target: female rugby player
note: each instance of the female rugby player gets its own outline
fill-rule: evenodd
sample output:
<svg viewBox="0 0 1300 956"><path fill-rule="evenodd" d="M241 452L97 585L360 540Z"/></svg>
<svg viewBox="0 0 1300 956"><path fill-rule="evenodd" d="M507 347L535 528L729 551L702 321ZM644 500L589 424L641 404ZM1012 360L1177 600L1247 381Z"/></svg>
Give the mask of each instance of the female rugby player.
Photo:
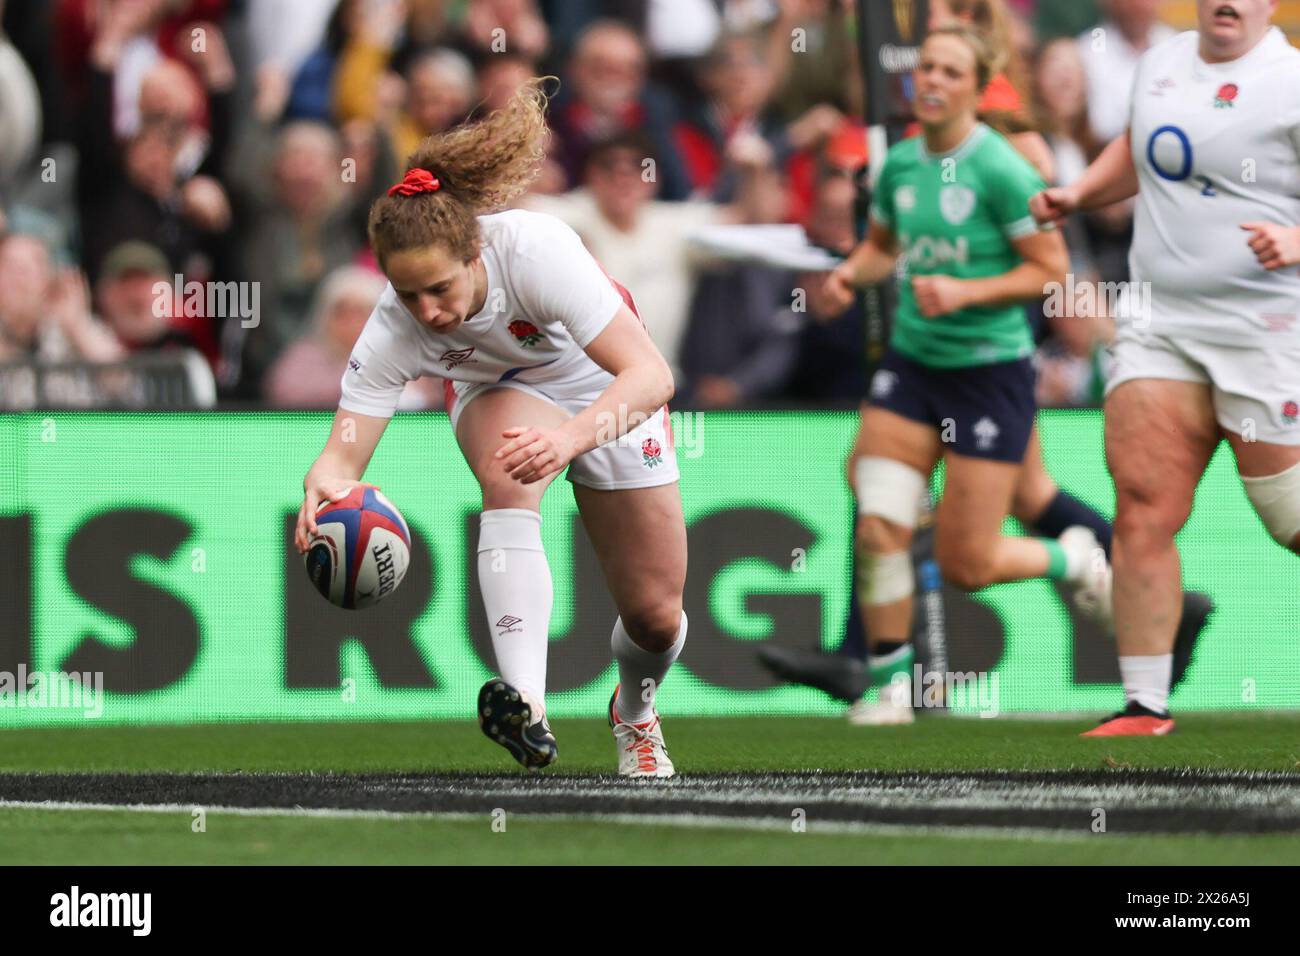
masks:
<svg viewBox="0 0 1300 956"><path fill-rule="evenodd" d="M879 282L891 273L900 253L908 253L908 276L900 283L900 302L890 346L873 381L852 468L860 515L857 536L862 586L859 596L873 646L905 647L911 628L913 577L908 547L931 469L941 457L946 465L946 489L936 517L936 556L945 578L966 589L1044 575L1082 583L1098 569L1096 535L1086 527L1071 527L1058 538L1010 538L999 533L1020 481L1034 420L1032 336L1020 302L1040 297L1047 283L1063 279L1068 260L1060 234L1039 231L1027 208L1041 181L1031 165L1000 135L977 118L981 94L994 75L995 58L983 37L968 27L954 24L935 28L924 43L916 79L915 111L923 133L891 148L877 185L868 239L828 276L824 294L833 306L848 307L855 287Z"/></svg>
<svg viewBox="0 0 1300 956"><path fill-rule="evenodd" d="M1044 191L1030 206L1043 223L1137 196L1131 280L1149 287L1150 315L1119 324L1105 400L1107 462L1116 488L1115 622L1126 707L1083 736L1164 736L1175 728L1167 707L1171 668L1176 667L1181 561L1175 537L1190 516L1196 488L1221 440L1230 445L1246 496L1278 545L1300 554L1300 352L1295 323L1300 290L1300 55L1272 23L1277 0L1198 0L1198 29L1174 36L1145 52L1136 72L1129 124L1073 185ZM1151 95L1175 87L1178 96ZM1246 182L1242 169L1260 171Z"/></svg>
<svg viewBox="0 0 1300 956"><path fill-rule="evenodd" d="M909 680L913 667L912 647L868 634L868 649L856 652L863 628L857 601L851 602L842 645L834 654L779 647L764 648L759 656L780 677L820 688L842 699L856 701L847 714L852 723L868 725L910 722L913 718ZM977 116L1002 134L1045 180L1052 181L1055 172L1052 152L1043 137L1033 129L1020 89L1023 72L1014 48L1010 14L1002 0L932 0L929 6L930 29L953 22L976 29L990 46L989 81L980 92ZM1109 522L1092 508L1059 487L1044 468L1036 428L1031 433L1012 501L1011 514L1028 528L1046 536L1056 536L1075 524L1092 530L1108 554L1111 530ZM1080 608L1109 628L1109 566L1100 560L1092 566L1093 573L1075 595ZM861 431L849 456L848 469L851 483L858 458L867 453ZM1197 595L1187 619L1189 630L1208 613ZM879 702L857 700L870 685L883 687ZM911 126L907 135L920 135L920 123ZM1184 641L1186 656L1190 657L1190 641ZM866 668L858 658L865 652Z"/></svg>
<svg viewBox="0 0 1300 956"><path fill-rule="evenodd" d="M547 487L564 468L619 613L610 640L621 678L608 707L622 775L666 778L674 773L654 706L655 692L683 647L687 626L682 601L686 564L686 536L665 404L675 390L671 372L640 323L628 293L605 274L570 228L547 214L500 210L526 190L544 153L546 99L538 79L521 88L508 105L479 122L428 138L410 158L406 177L373 205L368 223L372 247L389 283L355 347L342 383L342 398L326 448L307 474L295 542L306 551L320 504L344 496L360 479L408 381L430 374L444 377L451 421L459 446L482 491L477 575L501 677L486 682L478 697L478 716L484 732L525 766L538 769L554 761L558 750L545 716L545 679L552 585L540 531L540 501Z"/></svg>

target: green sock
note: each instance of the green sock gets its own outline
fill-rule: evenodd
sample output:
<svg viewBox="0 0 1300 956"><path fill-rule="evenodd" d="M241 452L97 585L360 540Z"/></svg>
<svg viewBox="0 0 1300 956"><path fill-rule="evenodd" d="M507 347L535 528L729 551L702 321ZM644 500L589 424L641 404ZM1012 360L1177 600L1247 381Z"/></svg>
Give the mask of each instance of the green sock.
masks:
<svg viewBox="0 0 1300 956"><path fill-rule="evenodd" d="M1040 538L1039 540L1048 552L1049 561L1046 576L1052 579L1064 579L1067 573L1068 563L1064 550L1057 540L1049 538Z"/></svg>
<svg viewBox="0 0 1300 956"><path fill-rule="evenodd" d="M869 653L867 660L870 680L873 687L888 684L896 674L905 674L910 677L914 659L914 650L909 642L888 653L880 655Z"/></svg>

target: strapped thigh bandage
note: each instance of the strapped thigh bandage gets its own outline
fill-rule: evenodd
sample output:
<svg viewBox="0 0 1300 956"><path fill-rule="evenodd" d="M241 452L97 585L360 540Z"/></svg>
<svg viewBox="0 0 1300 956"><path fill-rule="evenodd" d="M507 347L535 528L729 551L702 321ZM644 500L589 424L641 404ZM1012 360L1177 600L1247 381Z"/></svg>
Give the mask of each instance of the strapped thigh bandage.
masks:
<svg viewBox="0 0 1300 956"><path fill-rule="evenodd" d="M926 476L914 468L892 459L870 456L865 456L857 459L854 466L854 487L860 515L875 515L907 528L915 528L920 514L922 497L927 489Z"/></svg>
<svg viewBox="0 0 1300 956"><path fill-rule="evenodd" d="M1300 462L1284 471L1271 476L1253 477L1241 477L1245 491L1255 510L1274 539L1289 549L1300 533Z"/></svg>

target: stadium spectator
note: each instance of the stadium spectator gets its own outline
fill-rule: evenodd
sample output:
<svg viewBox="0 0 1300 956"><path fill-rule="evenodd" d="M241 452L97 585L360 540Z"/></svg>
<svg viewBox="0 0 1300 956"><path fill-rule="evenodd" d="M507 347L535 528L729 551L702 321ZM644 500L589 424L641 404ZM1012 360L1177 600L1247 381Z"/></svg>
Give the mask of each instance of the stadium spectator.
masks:
<svg viewBox="0 0 1300 956"><path fill-rule="evenodd" d="M198 127L198 117L206 110L204 89L177 61L156 60L139 79L135 130L120 148L113 130L115 75L129 41L121 20L108 19L96 35L91 55L81 132L78 183L85 266L93 281L106 251L128 239L141 239L161 247L173 269L200 280L210 277L213 261L223 259L223 234L230 223L230 206L224 187L213 175L195 174L200 167L211 168L220 157ZM218 63L206 77L230 84L234 78Z"/></svg>
<svg viewBox="0 0 1300 956"><path fill-rule="evenodd" d="M735 174L725 161L727 145L735 136L759 136L767 142L777 169L784 170L792 149L783 121L771 110L769 102L776 78L763 44L756 34L724 36L702 67L703 85L709 95L690 109L685 119L677 125L675 139L684 159L695 195L725 202L733 199L737 186Z"/></svg>
<svg viewBox="0 0 1300 956"><path fill-rule="evenodd" d="M861 127L847 120L843 112L829 103L817 103L788 124L771 102L780 74L772 62L771 44L759 34L727 34L701 66L702 85L709 95L694 103L676 129L676 143L683 156L697 196L707 196L717 201L731 201L736 187L735 177L724 161L729 142L736 137L761 137L773 153L773 163L786 179L787 219L803 222L811 205L818 158L846 133L860 142L866 140Z"/></svg>
<svg viewBox="0 0 1300 956"><path fill-rule="evenodd" d="M549 43L549 30L537 7L535 0L475 0L467 5L462 26L463 41L476 56L487 56L509 50L533 58L541 57L547 50Z"/></svg>
<svg viewBox="0 0 1300 956"><path fill-rule="evenodd" d="M1053 153L1058 183L1074 182L1105 145L1094 135L1088 119L1085 72L1077 41L1061 37L1047 44L1038 55L1034 79L1038 122ZM1047 321L1048 339L1041 345L1038 356L1039 376L1036 388L1037 401L1042 406L1095 405L1101 400L1101 351L1113 336L1113 322L1101 311L1088 315L1048 316ZM1092 250L1088 219L1099 218L1104 229L1108 216L1119 224L1128 216L1128 204L1118 204L1096 214L1077 214L1068 218L1063 226L1071 261L1070 272L1079 282L1092 283L1102 281ZM1104 310L1104 297L1096 297L1097 304Z"/></svg>
<svg viewBox="0 0 1300 956"><path fill-rule="evenodd" d="M69 76L71 101L75 108L83 105L88 92L89 70L95 69L96 48L112 42L116 50L111 68L113 97L111 111L114 135L121 140L133 136L140 128L139 93L144 78L161 60L189 60L196 46L207 47L218 57L224 50L223 38L210 33L225 16L227 0L61 0L56 15L60 63ZM200 39L192 32L198 27L206 28Z"/></svg>
<svg viewBox="0 0 1300 956"><path fill-rule="evenodd" d="M40 142L41 128L41 101L34 77L19 52L0 30L0 208L9 199L20 175L30 166ZM4 1L0 0L0 12Z"/></svg>
<svg viewBox="0 0 1300 956"><path fill-rule="evenodd" d="M39 238L21 234L10 234L0 239L0 361L111 361L121 357L122 351L111 332L92 317L85 276L75 269L55 270L49 248Z"/></svg>
<svg viewBox="0 0 1300 956"><path fill-rule="evenodd" d="M845 114L862 115L862 88L859 79L853 35L849 25L854 16L841 0L781 0L779 16L769 31L768 55L776 76L775 110L788 122L792 122L818 107L825 106Z"/></svg>
<svg viewBox="0 0 1300 956"><path fill-rule="evenodd" d="M406 42L417 48L425 48L446 43L453 34L453 15L459 12L455 5L444 0L404 0L407 12L405 26ZM371 0L371 2L392 3L400 0Z"/></svg>
<svg viewBox="0 0 1300 956"><path fill-rule="evenodd" d="M682 368L681 346L698 271L704 263L690 247L690 234L701 227L723 222L760 222L772 216L771 194L780 195L780 186L769 166L770 154L761 140L735 139L729 159L743 183L734 205L699 202L670 203L655 199L658 180L650 172L659 166L649 141L635 133L618 135L595 145L588 154L584 187L560 196L530 196L528 207L560 217L578 233L593 256L632 293L644 325L676 375Z"/></svg>
<svg viewBox="0 0 1300 956"><path fill-rule="evenodd" d="M799 322L787 309L795 286L792 273L742 264L705 279L698 286L682 348L683 379L678 388L679 404L706 409L730 408L780 395L786 388L787 381L797 359Z"/></svg>
<svg viewBox="0 0 1300 956"><path fill-rule="evenodd" d="M157 248L138 241L127 241L106 255L96 289L96 298L101 318L121 346L124 353L160 350L170 348L189 348L212 355L213 341L201 342L192 328L187 328L183 305L174 300L174 276L169 272L166 258ZM161 292L160 285L166 287L167 292Z"/></svg>
<svg viewBox="0 0 1300 956"><path fill-rule="evenodd" d="M1101 0L1105 18L1098 26L1082 32L1076 40L1087 79L1087 104L1092 134L1103 147L1127 128L1133 80L1140 57L1152 46L1174 35L1176 31L1159 21L1159 0ZM1128 200L1097 211L1084 220L1097 269L1103 281L1115 282L1128 280L1128 254L1133 238L1133 200Z"/></svg>
<svg viewBox="0 0 1300 956"><path fill-rule="evenodd" d="M1151 47L1174 35L1177 31L1159 20L1160 0L1102 0L1101 7L1105 16L1100 24L1079 34L1077 41L1087 77L1089 118L1094 134L1105 144L1124 132L1128 122L1131 89L1139 58Z"/></svg>
<svg viewBox="0 0 1300 956"><path fill-rule="evenodd" d="M326 120L332 117L331 88L333 72L343 44L343 23L359 4L354 0L279 0L273 3L254 3L248 5L244 34L249 47L249 58L254 72L270 66L292 79L292 91L285 111L287 117Z"/></svg>
<svg viewBox="0 0 1300 956"><path fill-rule="evenodd" d="M273 406L291 408L335 408L341 394L341 379L353 346L386 284L382 274L353 266L345 266L331 273L321 285L307 329L279 357L266 376L264 394Z"/></svg>
<svg viewBox="0 0 1300 956"><path fill-rule="evenodd" d="M243 229L241 275L260 284L261 319L258 327L246 330L229 326L231 336L245 335L241 378L251 383L259 380L283 349L298 335L306 323L309 305L322 278L335 268L354 260L363 247L357 228L359 209L370 199L369 190L345 179L340 135L329 125L303 120L292 121L277 132L273 125L287 97L288 87L283 75L269 70L262 75L256 114L246 125L229 172Z"/></svg>
<svg viewBox="0 0 1300 956"><path fill-rule="evenodd" d="M483 112L490 112L504 107L517 90L538 72L534 61L521 55L510 53L503 53L483 59L477 70L478 86L481 98L479 109Z"/></svg>
<svg viewBox="0 0 1300 956"><path fill-rule="evenodd" d="M335 114L340 121L363 119L376 122L387 130L395 155L404 161L426 136L443 131L462 120L474 102L477 92L473 68L462 54L445 46L420 51L411 59L401 80L390 70L404 24L405 8L401 3L371 4L375 13L361 18L352 25L352 32L341 53L335 77Z"/></svg>
<svg viewBox="0 0 1300 956"><path fill-rule="evenodd" d="M336 408L341 394L341 380L354 344L386 285L386 281L380 273L355 266L344 266L332 272L320 286L307 330L287 348L268 373L264 389L266 400L277 408ZM408 384L399 407L405 409L441 407L442 385L426 378Z"/></svg>
<svg viewBox="0 0 1300 956"><path fill-rule="evenodd" d="M1089 121L1086 72L1083 57L1075 41L1061 38L1047 43L1038 54L1034 74L1034 87L1037 123L1053 153L1057 181L1071 183L1106 144L1098 138Z"/></svg>
<svg viewBox="0 0 1300 956"><path fill-rule="evenodd" d="M671 201L685 199L692 187L674 145L673 126L677 115L673 102L660 90L646 81L646 55L639 36L627 26L612 20L599 20L588 26L578 39L561 88L549 111L549 123L555 135L554 156L564 169L569 187L577 186L583 178L586 155L594 143L622 132L639 131L649 139L658 162L659 197Z"/></svg>
<svg viewBox="0 0 1300 956"><path fill-rule="evenodd" d="M390 127L398 119L405 95L401 78L390 69L401 38L406 10L401 2L364 3L355 0L340 4L338 19L343 40L333 76L333 116L341 122L361 117Z"/></svg>
<svg viewBox="0 0 1300 956"><path fill-rule="evenodd" d="M715 0L645 0L639 7L643 8L643 14L635 25L645 38L652 77L675 95L679 102L689 102L702 96L698 83L696 64L712 50L721 34L722 18Z"/></svg>
<svg viewBox="0 0 1300 956"><path fill-rule="evenodd" d="M791 317L802 320L795 361L783 398L802 403L857 404L866 394L864 351L866 340L866 320L860 296L846 312L826 307L819 296L824 276L812 274L798 277L796 286L807 291L806 312L796 313L791 305ZM820 179L815 193L812 212L806 227L808 238L814 244L841 255L847 255L857 241L854 232L854 207L857 189L852 177L841 171L831 171Z"/></svg>

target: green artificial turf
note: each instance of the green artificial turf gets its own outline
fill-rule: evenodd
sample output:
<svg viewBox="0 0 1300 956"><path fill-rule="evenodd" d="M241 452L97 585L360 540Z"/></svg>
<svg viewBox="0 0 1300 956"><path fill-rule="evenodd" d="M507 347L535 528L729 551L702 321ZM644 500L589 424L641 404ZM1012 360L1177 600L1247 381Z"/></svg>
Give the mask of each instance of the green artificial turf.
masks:
<svg viewBox="0 0 1300 956"><path fill-rule="evenodd" d="M1096 721L925 717L906 727L858 728L834 718L665 718L665 734L679 771L853 770L1085 769L1127 764L1135 768L1300 770L1300 714L1203 714L1179 715L1177 732L1165 738L1084 739L1077 736ZM487 741L472 722L420 723L299 723L0 730L0 771L381 771L385 770L501 772L518 768L505 752ZM553 723L561 754L557 771L612 773L615 755L608 726L601 720L573 719Z"/></svg>
<svg viewBox="0 0 1300 956"><path fill-rule="evenodd" d="M504 832L495 832L488 818L413 815L364 817L206 814L206 833L193 833L191 813L36 809L0 807L0 857L8 862L75 864L424 863L809 863L842 864L1029 863L1066 864L1294 864L1300 862L1300 834L1240 835L1158 835L1007 833L940 831L822 830L811 820L806 832L706 824L629 823L606 819L509 817ZM1087 740L1076 737L1091 721L924 718L911 727L865 729L827 718L676 718L665 721L666 734L680 772L873 769L1014 770L1141 768L1247 769L1300 772L1300 714L1180 715L1178 733L1166 738ZM137 728L115 727L0 731L0 772L401 771L515 772L519 769L469 722L421 724L259 724ZM602 721L566 720L555 723L564 773L610 773L614 765L613 744Z"/></svg>

